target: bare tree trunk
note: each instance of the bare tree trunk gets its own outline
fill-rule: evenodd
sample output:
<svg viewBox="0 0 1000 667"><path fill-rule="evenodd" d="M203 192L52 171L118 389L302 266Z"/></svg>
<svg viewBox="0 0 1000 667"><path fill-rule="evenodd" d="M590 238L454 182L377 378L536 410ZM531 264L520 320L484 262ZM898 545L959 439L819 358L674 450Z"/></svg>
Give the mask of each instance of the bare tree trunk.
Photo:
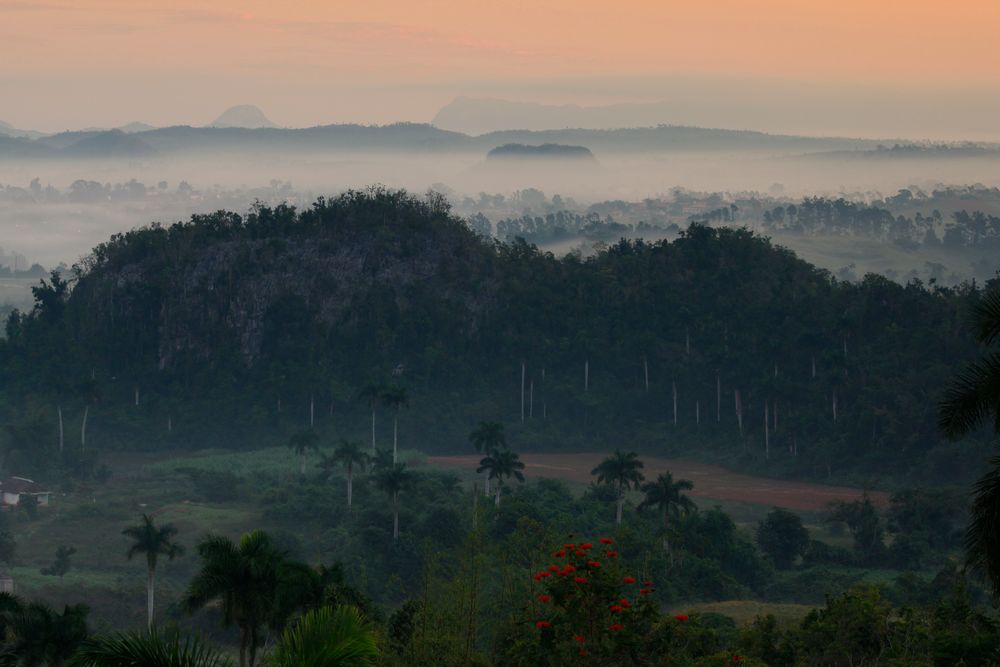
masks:
<svg viewBox="0 0 1000 667"><path fill-rule="evenodd" d="M81 451L85 451L86 441L86 428L89 412L89 404L85 409L81 426Z"/></svg>
<svg viewBox="0 0 1000 667"><path fill-rule="evenodd" d="M645 390L648 394L649 388L649 377L648 360L645 356L643 360L644 372L644 378Z"/></svg>
<svg viewBox="0 0 1000 667"><path fill-rule="evenodd" d="M154 614L154 599L155 577L155 570L151 566L148 570L147 585L147 626L152 631Z"/></svg>
<svg viewBox="0 0 1000 667"><path fill-rule="evenodd" d="M311 394L310 399L310 428L314 428L315 406L314 395Z"/></svg>
<svg viewBox="0 0 1000 667"><path fill-rule="evenodd" d="M690 354L690 338L689 329L686 325L685 330L685 353L688 357Z"/></svg>
<svg viewBox="0 0 1000 667"><path fill-rule="evenodd" d="M833 421L836 422L837 420L837 396L835 387L832 391L832 409Z"/></svg>
<svg viewBox="0 0 1000 667"><path fill-rule="evenodd" d="M816 363L814 355L811 359L811 376L814 380L816 377Z"/></svg>
<svg viewBox="0 0 1000 667"><path fill-rule="evenodd" d="M168 415L167 426L168 434L173 432L172 431L172 417Z"/></svg>
<svg viewBox="0 0 1000 667"><path fill-rule="evenodd" d="M676 382L672 381L672 392L673 414L673 423L676 428L678 421L677 391Z"/></svg>
<svg viewBox="0 0 1000 667"><path fill-rule="evenodd" d="M135 407L138 407L140 403L140 395L139 388L135 386L134 393L134 403Z"/></svg>
<svg viewBox="0 0 1000 667"><path fill-rule="evenodd" d="M774 369L773 374L774 372L774 378L777 378L778 376L778 366L776 362L774 365Z"/></svg>
<svg viewBox="0 0 1000 667"><path fill-rule="evenodd" d="M525 383L526 371L525 362L522 360L521 369L521 386L520 415L522 424L525 420Z"/></svg>
<svg viewBox="0 0 1000 667"><path fill-rule="evenodd" d="M484 495L487 497L491 496L491 479L488 472L487 475L484 487Z"/></svg>
<svg viewBox="0 0 1000 667"><path fill-rule="evenodd" d="M546 372L544 366L541 371L542 391L542 415L543 419L547 419L547 402L545 388L545 384Z"/></svg>
<svg viewBox="0 0 1000 667"><path fill-rule="evenodd" d="M734 392L735 411L737 418L740 436L742 439L744 434L742 415L742 407L740 391L737 388Z"/></svg>
<svg viewBox="0 0 1000 667"><path fill-rule="evenodd" d="M62 413L61 406L57 406L58 419L59 433L59 451L61 455L64 449L64 428L63 417Z"/></svg>
<svg viewBox="0 0 1000 667"><path fill-rule="evenodd" d="M372 456L374 457L376 453L376 439L375 435L376 423L376 412L374 406L372 406L371 432L372 452Z"/></svg>
<svg viewBox="0 0 1000 667"><path fill-rule="evenodd" d="M585 363L585 392L589 392L589 360L586 360Z"/></svg>
<svg viewBox="0 0 1000 667"><path fill-rule="evenodd" d="M305 452L304 450L299 454L300 464L300 477L305 477Z"/></svg>
<svg viewBox="0 0 1000 667"><path fill-rule="evenodd" d="M778 401L774 399L772 407L773 426L772 431L773 433L777 433L778 427Z"/></svg>
<svg viewBox="0 0 1000 667"><path fill-rule="evenodd" d="M397 408L394 418L393 441L393 464L397 464L397 447L398 425L398 415L399 413Z"/></svg>
<svg viewBox="0 0 1000 667"><path fill-rule="evenodd" d="M617 501L616 512L616 526L620 526L622 519L624 499L624 495L623 491L619 488L619 493Z"/></svg>
<svg viewBox="0 0 1000 667"><path fill-rule="evenodd" d="M696 400L696 425L700 425L700 401Z"/></svg>
<svg viewBox="0 0 1000 667"><path fill-rule="evenodd" d="M399 533L398 510L398 493L393 493L393 510L394 514L393 523L393 539L395 542L398 538Z"/></svg>
<svg viewBox="0 0 1000 667"><path fill-rule="evenodd" d="M495 507L499 507L501 499L502 484L499 479L496 486L495 497Z"/></svg>
<svg viewBox="0 0 1000 667"><path fill-rule="evenodd" d="M528 413L529 419L533 419L533 390L534 384L533 379L529 383L529 406Z"/></svg>
<svg viewBox="0 0 1000 667"><path fill-rule="evenodd" d="M353 464L349 464L347 471L347 505L349 509L352 506L353 474Z"/></svg>
<svg viewBox="0 0 1000 667"><path fill-rule="evenodd" d="M765 438L765 459L769 461L769 430L768 407L768 403L766 399L764 402L764 416Z"/></svg>

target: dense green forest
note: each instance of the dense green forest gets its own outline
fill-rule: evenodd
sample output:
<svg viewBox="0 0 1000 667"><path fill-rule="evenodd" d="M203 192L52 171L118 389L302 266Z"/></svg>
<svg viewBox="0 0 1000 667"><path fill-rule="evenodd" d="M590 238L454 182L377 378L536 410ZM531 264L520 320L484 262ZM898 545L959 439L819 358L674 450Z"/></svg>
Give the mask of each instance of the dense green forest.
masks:
<svg viewBox="0 0 1000 667"><path fill-rule="evenodd" d="M979 286L900 285L879 276L843 283L748 230L693 224L671 242L618 241L592 256L556 257L522 241L496 242L452 214L444 198L377 189L320 200L306 210L258 205L247 217L221 211L167 227L153 225L111 238L67 274L54 273L34 288L35 308L10 314L0 346L3 470L45 478L59 489L50 508L28 502L0 515L0 557L29 596L0 596L0 665L116 664L109 655L175 656L173 664L302 664L311 649L326 657L351 650L358 665L692 665L993 664L1000 631L986 591L957 562L967 510L965 484L984 469L989 448L985 431L959 444L939 436L937 405L956 370L983 350L967 316L985 293ZM643 456L665 454L712 460L766 475L853 481L894 490L881 505L867 495L806 513L757 505L696 503L689 495L698 482L643 470ZM594 469L590 485L522 477L522 452L616 451ZM482 455L478 474L463 476L424 464L422 453L476 451ZM118 634L150 623L155 633Z"/></svg>
<svg viewBox="0 0 1000 667"><path fill-rule="evenodd" d="M318 201L309 209L259 206L246 216L221 211L169 226L152 225L114 236L81 262L67 281L54 276L35 288L36 308L10 316L0 350L5 461L10 470L33 473L58 461L57 448L78 463L80 449L115 450L218 446L247 448L278 442L303 425L361 436L368 430L367 407L356 395L373 380L406 386L412 401L400 418L405 446L431 452L462 450L468 425L490 419L506 421L527 450L605 449L611 443L630 442L640 451L720 458L771 474L891 484L897 479L963 481L981 469L984 446L942 444L934 425L934 407L943 382L975 349L963 319L981 291L974 283L952 288L896 283L872 274L856 284L840 282L747 230L692 225L673 242L620 241L590 258L555 257L523 242L499 243L475 234L438 195L421 200L402 192L375 189Z"/></svg>

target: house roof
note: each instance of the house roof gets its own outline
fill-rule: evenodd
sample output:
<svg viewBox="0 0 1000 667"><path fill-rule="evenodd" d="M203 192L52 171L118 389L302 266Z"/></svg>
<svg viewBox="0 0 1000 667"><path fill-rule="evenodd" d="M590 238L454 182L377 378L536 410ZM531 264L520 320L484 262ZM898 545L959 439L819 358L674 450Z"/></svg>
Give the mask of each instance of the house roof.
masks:
<svg viewBox="0 0 1000 667"><path fill-rule="evenodd" d="M19 477L8 477L0 481L0 491L8 493L29 494L38 494L49 493L48 489L30 479Z"/></svg>

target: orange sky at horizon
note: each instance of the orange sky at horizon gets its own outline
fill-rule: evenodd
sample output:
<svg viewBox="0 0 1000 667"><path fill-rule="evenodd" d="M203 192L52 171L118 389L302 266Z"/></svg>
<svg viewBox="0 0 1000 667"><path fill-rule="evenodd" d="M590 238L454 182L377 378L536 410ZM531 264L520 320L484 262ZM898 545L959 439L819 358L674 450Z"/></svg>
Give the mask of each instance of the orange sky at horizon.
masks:
<svg viewBox="0 0 1000 667"><path fill-rule="evenodd" d="M956 0L950 3L891 0L714 0L710 2L619 2L573 0L465 2L364 0L278 2L219 0L211 4L181 0L166 4L120 0L50 1L0 1L0 119L46 129L71 125L70 110L95 123L105 110L108 122L140 119L152 122L200 122L224 100L267 105L292 88L342 87L353 99L339 102L333 92L313 96L330 106L322 111L335 117L364 114L368 103L374 120L385 119L387 99L404 106L407 93L428 85L441 93L416 95L412 114L396 111L398 118L421 119L431 107L469 83L571 79L575 77L710 76L798 80L814 84L923 87L970 86L999 87L1000 42L993 34L1000 23L1000 3L995 0ZM279 103L276 122L292 125L323 121L320 112ZM177 99L188 81L193 99ZM616 94L594 90L595 98L614 98ZM89 91L107 100L86 98ZM206 108L196 105L201 94Z"/></svg>

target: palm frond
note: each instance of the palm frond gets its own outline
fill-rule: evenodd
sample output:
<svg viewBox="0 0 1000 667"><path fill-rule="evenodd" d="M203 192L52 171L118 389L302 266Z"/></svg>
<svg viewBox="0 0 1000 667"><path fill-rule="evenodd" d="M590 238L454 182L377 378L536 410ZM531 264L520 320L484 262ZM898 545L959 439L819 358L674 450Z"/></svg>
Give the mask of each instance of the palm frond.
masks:
<svg viewBox="0 0 1000 667"><path fill-rule="evenodd" d="M1000 340L1000 289L996 289L990 292L985 293L972 310L972 321L978 341L985 345L990 345Z"/></svg>
<svg viewBox="0 0 1000 667"><path fill-rule="evenodd" d="M299 621L284 632L280 643L269 658L269 667L361 667L374 664L379 654L374 632L356 607L342 606L335 609L324 607L306 613Z"/></svg>
<svg viewBox="0 0 1000 667"><path fill-rule="evenodd" d="M993 468L978 481L975 487L970 520L966 531L965 544L967 569L984 577L992 587L995 596L1000 597L1000 457L994 457L991 462Z"/></svg>
<svg viewBox="0 0 1000 667"><path fill-rule="evenodd" d="M155 632L150 634L134 632L91 638L84 643L70 662L70 667L134 667L140 665L144 667L232 667L233 663L197 637L187 636L183 638L175 632L163 637Z"/></svg>
<svg viewBox="0 0 1000 667"><path fill-rule="evenodd" d="M977 428L992 415L995 429L1000 433L1000 362L1000 353L990 353L982 359L971 364L958 375L946 390L938 407L939 427L949 438L957 438L969 433Z"/></svg>

